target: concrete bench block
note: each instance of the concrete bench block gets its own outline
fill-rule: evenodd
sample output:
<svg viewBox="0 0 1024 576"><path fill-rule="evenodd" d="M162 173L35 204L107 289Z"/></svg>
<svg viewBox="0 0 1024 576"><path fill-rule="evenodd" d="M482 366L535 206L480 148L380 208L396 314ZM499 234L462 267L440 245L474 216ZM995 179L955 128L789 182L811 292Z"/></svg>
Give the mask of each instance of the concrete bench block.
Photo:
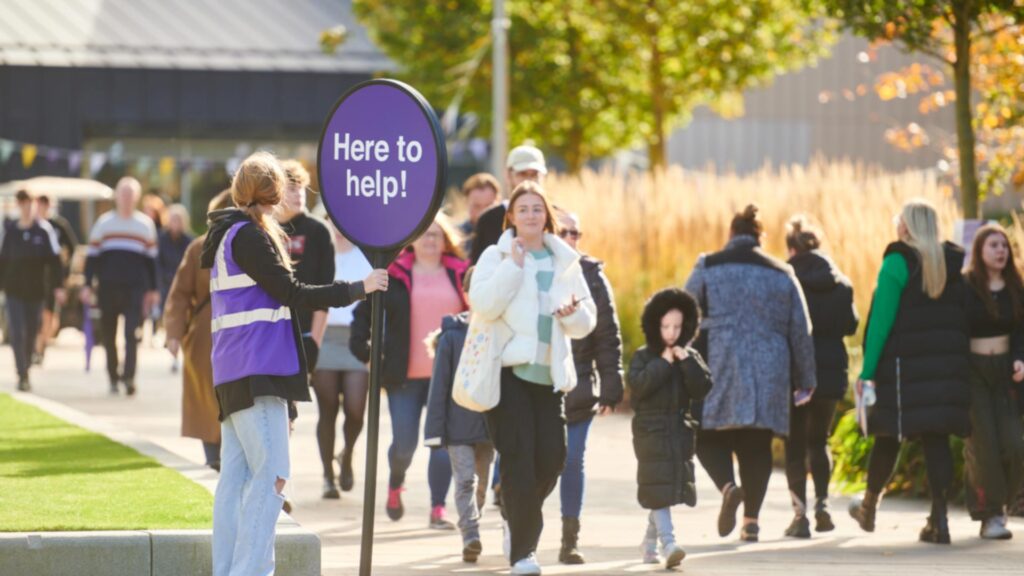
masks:
<svg viewBox="0 0 1024 576"><path fill-rule="evenodd" d="M0 534L0 575L46 576L135 576L150 574L151 558L150 534L140 531L125 532L65 532Z"/></svg>
<svg viewBox="0 0 1024 576"><path fill-rule="evenodd" d="M197 530L193 531L151 531L152 543L152 576L177 576L185 574L192 576L210 576L212 572L212 532L208 530ZM276 569L275 574L279 576L320 576L321 572L320 540L314 533L296 526L283 526L279 524L275 546Z"/></svg>

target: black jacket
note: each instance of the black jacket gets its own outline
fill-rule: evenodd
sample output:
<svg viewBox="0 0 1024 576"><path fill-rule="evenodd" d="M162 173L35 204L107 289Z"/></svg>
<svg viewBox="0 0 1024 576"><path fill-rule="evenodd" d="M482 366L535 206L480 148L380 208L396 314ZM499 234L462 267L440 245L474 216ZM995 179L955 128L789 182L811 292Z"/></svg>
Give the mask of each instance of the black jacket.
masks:
<svg viewBox="0 0 1024 576"><path fill-rule="evenodd" d="M16 221L4 222L4 232L0 254L0 288L10 297L32 302L42 302L56 289L61 287L63 278L57 234L46 220L36 220L28 229L21 229Z"/></svg>
<svg viewBox="0 0 1024 576"><path fill-rule="evenodd" d="M411 261L401 257L389 266L389 288L384 297L383 365L381 376L381 385L386 389L400 385L407 380L409 362L411 293L413 278ZM353 355L363 363L370 363L371 349L371 306L368 300L357 305L353 312L349 346ZM446 273L456 293L462 294L462 280L460 272L446 266Z"/></svg>
<svg viewBox="0 0 1024 576"><path fill-rule="evenodd" d="M305 213L301 213L281 226L289 236L289 254L294 264L294 277L301 282L316 285L328 284L335 279L335 253L331 233L325 224ZM302 334L308 334L311 329L313 309L299 309L297 318Z"/></svg>
<svg viewBox="0 0 1024 576"><path fill-rule="evenodd" d="M868 415L868 430L870 434L903 438L917 436L925 433L967 435L970 429L968 414L971 398L968 376L969 337L965 308L965 286L961 279L964 251L949 243L944 244L947 273L945 290L938 299L933 300L923 291L922 270L917 253L905 243L897 242L887 247L886 254L899 253L905 258L910 273L908 283L902 294L896 319L885 346L875 376L877 400Z"/></svg>
<svg viewBox="0 0 1024 576"><path fill-rule="evenodd" d="M504 223L507 209L505 204L501 203L485 211L478 219L473 237L470 261L475 266L485 250L492 245L496 244L504 231Z"/></svg>
<svg viewBox="0 0 1024 576"><path fill-rule="evenodd" d="M343 307L366 297L362 282L350 283L336 281L328 285L312 286L298 282L284 264L268 235L256 225L243 226L235 236L232 245L233 257L238 267L272 297L291 309L293 331L301 369L295 375L249 377L216 386L222 417L252 405L252 398L261 395L272 395L295 401L310 401L306 361L295 310L302 307L315 308ZM204 242L201 258L201 268L213 268L217 250L229 228L236 223L249 220L248 216L240 210L232 208L210 213L210 229ZM274 350L266 350L269 355Z"/></svg>
<svg viewBox="0 0 1024 576"><path fill-rule="evenodd" d="M645 509L658 509L681 503L693 506L697 503L693 460L698 425L691 410L691 402L703 399L711 391L712 383L709 369L695 348L687 348L689 356L686 360L669 363L660 356L664 346L660 338L660 319L671 309L681 309L684 313L684 327L677 344L683 346L693 338L698 324L697 304L691 295L681 290L671 289L656 294L645 308L643 325L648 344L636 351L631 361L628 379L634 411L632 426L634 450L638 461L638 501Z"/></svg>
<svg viewBox="0 0 1024 576"><path fill-rule="evenodd" d="M471 411L456 404L452 397L452 387L468 329L468 311L458 315L445 317L442 322L441 331L437 338L434 365L428 397L424 437L425 445L433 447L446 447L452 445L471 445L489 441L484 414Z"/></svg>
<svg viewBox="0 0 1024 576"><path fill-rule="evenodd" d="M856 332L859 322L859 318L853 299L853 289L849 279L844 276L830 259L818 251L810 251L793 257L788 261L794 270L805 296L813 329L812 334L814 341L817 382L814 399L839 400L844 397L848 386L848 358L843 338Z"/></svg>
<svg viewBox="0 0 1024 576"><path fill-rule="evenodd" d="M603 263L589 256L583 255L580 262L584 276L597 310L597 323L595 329L585 338L572 341L572 349L578 381L577 385L565 398L566 419L570 423L578 422L592 417L598 405L615 407L623 398L622 365L622 339L612 289L602 269Z"/></svg>

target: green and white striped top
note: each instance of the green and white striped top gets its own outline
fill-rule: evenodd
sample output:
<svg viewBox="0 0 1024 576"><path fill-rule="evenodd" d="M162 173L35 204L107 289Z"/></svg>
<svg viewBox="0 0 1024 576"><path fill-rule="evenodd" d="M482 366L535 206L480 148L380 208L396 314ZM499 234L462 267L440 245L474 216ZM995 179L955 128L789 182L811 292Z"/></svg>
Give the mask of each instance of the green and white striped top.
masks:
<svg viewBox="0 0 1024 576"><path fill-rule="evenodd" d="M539 292L538 345L533 363L514 366L513 371L515 375L526 381L542 385L553 386L553 381L551 377L551 352L552 332L554 317L544 311L551 310L550 299L550 290L554 277L554 263L553 254L549 248L545 247L541 250L529 252L529 257L533 258L537 267L537 274L536 278Z"/></svg>

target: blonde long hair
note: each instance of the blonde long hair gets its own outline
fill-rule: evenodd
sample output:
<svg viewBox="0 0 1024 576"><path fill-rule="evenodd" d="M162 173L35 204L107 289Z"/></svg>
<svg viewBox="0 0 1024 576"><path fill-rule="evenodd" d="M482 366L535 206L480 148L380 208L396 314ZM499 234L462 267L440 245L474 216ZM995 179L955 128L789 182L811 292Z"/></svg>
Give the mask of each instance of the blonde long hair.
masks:
<svg viewBox="0 0 1024 576"><path fill-rule="evenodd" d="M945 289L947 274L944 251L939 236L938 218L936 210L927 200L917 199L906 202L900 217L906 228L907 237L902 239L918 253L922 267L923 290L931 299L938 299Z"/></svg>
<svg viewBox="0 0 1024 576"><path fill-rule="evenodd" d="M231 193L235 205L249 216L255 224L265 231L278 252L285 267L291 271L293 267L288 248L288 237L275 218L270 214L264 213L262 206L278 206L283 198L283 190L287 180L285 173L276 157L269 152L259 151L249 156L242 162L232 180Z"/></svg>

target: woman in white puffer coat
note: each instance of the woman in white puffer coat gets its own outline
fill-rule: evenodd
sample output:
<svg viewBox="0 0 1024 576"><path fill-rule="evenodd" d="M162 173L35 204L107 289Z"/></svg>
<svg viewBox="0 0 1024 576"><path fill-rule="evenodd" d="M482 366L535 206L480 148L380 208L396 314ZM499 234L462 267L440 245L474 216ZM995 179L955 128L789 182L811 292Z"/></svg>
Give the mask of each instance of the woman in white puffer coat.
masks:
<svg viewBox="0 0 1024 576"><path fill-rule="evenodd" d="M474 313L487 320L501 320L509 335L502 353L501 396L499 404L487 414L488 430L501 459L500 474L509 559L513 574L541 574L535 553L543 525L541 506L556 484L566 458L566 429L562 397L576 386L576 375L570 340L586 337L596 326L596 311L579 263L579 254L555 235L556 218L541 186L527 181L514 190L506 214L505 231L497 245L487 248L477 264L469 298Z"/></svg>

